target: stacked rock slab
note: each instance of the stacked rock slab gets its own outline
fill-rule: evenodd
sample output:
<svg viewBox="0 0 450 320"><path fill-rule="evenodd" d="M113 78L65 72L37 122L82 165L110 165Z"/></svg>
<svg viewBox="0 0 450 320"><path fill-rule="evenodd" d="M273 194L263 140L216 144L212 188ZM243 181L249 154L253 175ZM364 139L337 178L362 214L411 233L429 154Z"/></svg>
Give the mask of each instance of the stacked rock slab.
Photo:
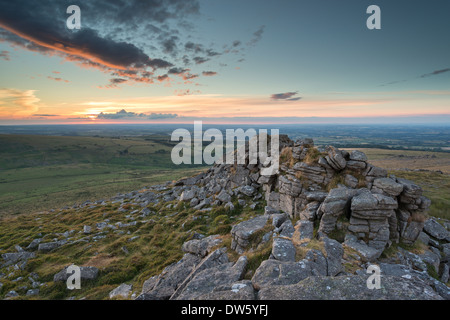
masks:
<svg viewBox="0 0 450 320"><path fill-rule="evenodd" d="M279 197L279 209L287 213L293 218L299 207L301 207L302 202L301 201L300 195L302 191L302 185L300 181L294 176L289 174L284 176L280 176L278 181Z"/></svg>
<svg viewBox="0 0 450 320"><path fill-rule="evenodd" d="M424 226L424 217L431 204L430 200L422 195L422 190L419 186L408 180L397 178L396 181L404 187L398 198L399 208L397 211L398 229L399 234L405 243L410 244L414 243L418 237Z"/></svg>
<svg viewBox="0 0 450 320"><path fill-rule="evenodd" d="M335 229L337 219L342 215L348 215L350 207L350 202L353 197L357 194L358 190L357 190L344 187L340 188L332 189L323 202L320 207L317 214L321 217L319 231L323 233L327 234L331 232Z"/></svg>
<svg viewBox="0 0 450 320"><path fill-rule="evenodd" d="M388 220L390 216L395 215L395 211L398 207L398 203L393 198L380 194L373 193L369 190L365 190L351 200L351 215L348 230L360 241L364 241L366 245L377 250L379 254L376 258L380 255L386 247L390 238L390 228Z"/></svg>

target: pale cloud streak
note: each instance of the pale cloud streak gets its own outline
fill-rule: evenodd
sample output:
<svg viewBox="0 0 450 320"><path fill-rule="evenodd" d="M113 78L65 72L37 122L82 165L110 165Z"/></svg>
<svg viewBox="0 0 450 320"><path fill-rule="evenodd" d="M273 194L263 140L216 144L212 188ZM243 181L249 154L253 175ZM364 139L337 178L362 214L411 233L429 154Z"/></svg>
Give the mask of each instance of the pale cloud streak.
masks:
<svg viewBox="0 0 450 320"><path fill-rule="evenodd" d="M16 89L5 88L0 90L0 118L9 118L29 116L37 112L41 105L40 100L35 94L36 90L24 90L24 91Z"/></svg>

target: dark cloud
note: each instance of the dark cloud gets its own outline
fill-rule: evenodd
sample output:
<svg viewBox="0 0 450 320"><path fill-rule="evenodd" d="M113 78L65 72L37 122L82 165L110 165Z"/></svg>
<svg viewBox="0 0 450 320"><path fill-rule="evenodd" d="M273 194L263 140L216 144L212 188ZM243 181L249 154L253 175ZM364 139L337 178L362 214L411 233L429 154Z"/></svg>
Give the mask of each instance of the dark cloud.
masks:
<svg viewBox="0 0 450 320"><path fill-rule="evenodd" d="M137 26L141 24L151 25L155 23L164 23L171 19L178 19L184 16L198 14L200 6L197 0L135 0L98 0L94 1L78 1L83 6L87 6L89 18L97 19L101 19L108 22L114 21L118 24L125 24ZM73 2L72 0L66 2Z"/></svg>
<svg viewBox="0 0 450 320"><path fill-rule="evenodd" d="M23 1L15 1L13 2L0 0L0 26L14 34L41 47L45 48L44 51L50 49L68 55L73 55L85 59L93 61L108 67L117 68L129 68L133 67L140 68L148 66L154 68L163 68L171 66L171 63L158 59L152 59L140 49L133 44L121 41L116 41L107 37L103 37L95 30L85 27L75 32L66 29L62 23L66 15L61 14L61 10L67 8L61 4L65 2L53 1L43 1L53 5L48 7L40 2L34 2L27 1L25 6Z"/></svg>
<svg viewBox="0 0 450 320"><path fill-rule="evenodd" d="M196 56L198 57L194 57L193 60L194 60L196 64L201 64L206 62L210 60L210 59L202 57Z"/></svg>
<svg viewBox="0 0 450 320"><path fill-rule="evenodd" d="M450 68L446 68L446 69L437 70L430 73L421 75L420 78L424 78L432 76L437 75L448 72L450 71Z"/></svg>
<svg viewBox="0 0 450 320"><path fill-rule="evenodd" d="M183 58L185 65L189 65L190 59L194 61L196 64L200 64L210 60L209 57L210 58L222 55L223 53L218 52L215 50L211 48L205 48L202 44L196 43L190 41L186 43L184 47L188 54L192 54L193 56L189 58L186 54ZM209 58L199 56L201 54L205 55Z"/></svg>
<svg viewBox="0 0 450 320"><path fill-rule="evenodd" d="M171 68L168 72L168 74L175 74L177 75L182 74L189 71L189 69L177 68Z"/></svg>
<svg viewBox="0 0 450 320"><path fill-rule="evenodd" d="M0 42L5 41L28 50L46 54L57 55L84 67L96 68L114 75L120 70L122 76L140 82L151 82L149 76L143 74L149 67L152 71L174 67L173 63L162 57L158 57L158 51L175 57L178 51L179 31L168 27L170 22L175 20L177 27L187 24L182 22L188 17L199 13L199 0L172 0L168 1L154 0L143 1L139 0L107 0L91 1L81 0L76 3L81 9L82 30L68 30L66 26L66 20L69 15L65 12L68 6L74 4L72 0L42 0L36 1L18 0L14 1L0 0ZM161 47L149 56L144 50L152 42L146 41L136 42L144 36L156 38ZM1 53L0 58L9 59L7 53ZM139 71L125 75L126 70L137 70Z"/></svg>
<svg viewBox="0 0 450 320"><path fill-rule="evenodd" d="M170 79L168 75L166 74L162 75L161 75L157 77L157 79L158 81L162 82L166 80Z"/></svg>
<svg viewBox="0 0 450 320"><path fill-rule="evenodd" d="M177 43L179 39L177 36L171 36L170 38L166 39L164 39L161 43L163 48L163 52L169 54L173 56L176 55L178 47L177 48Z"/></svg>
<svg viewBox="0 0 450 320"><path fill-rule="evenodd" d="M253 37L247 44L251 46L253 46L257 44L262 38L263 32L264 34L265 25L263 25L259 27L258 30L253 33Z"/></svg>
<svg viewBox="0 0 450 320"><path fill-rule="evenodd" d="M34 114L31 116L36 117L57 117L60 115L48 114Z"/></svg>
<svg viewBox="0 0 450 320"><path fill-rule="evenodd" d="M232 45L233 47L237 47L241 45L241 41L237 40L235 40Z"/></svg>
<svg viewBox="0 0 450 320"><path fill-rule="evenodd" d="M184 80L190 80L198 77L198 75L196 74L192 74L190 73L190 69L178 68L173 68L168 71L168 74L171 74L179 76Z"/></svg>
<svg viewBox="0 0 450 320"><path fill-rule="evenodd" d="M179 116L176 114L172 114L156 113L152 113L146 117L148 118L146 119L166 119L175 118Z"/></svg>
<svg viewBox="0 0 450 320"><path fill-rule="evenodd" d="M217 75L217 72L211 71L204 71L202 72L203 76L213 76Z"/></svg>
<svg viewBox="0 0 450 320"><path fill-rule="evenodd" d="M43 54L59 56L82 67L93 68L109 74L113 77L119 77L131 82L152 83L166 79L168 74L177 74L186 78L198 77L187 72L171 73L165 69L186 68L192 64L199 65L230 52L236 53L243 49L241 41L236 40L226 46L227 50L216 50L213 44L205 45L196 41L181 42L180 40L195 30L189 21L199 14L200 5L198 0L99 0L95 1L49 0L32 1L28 0L0 0L0 42L4 41L31 51ZM81 30L69 30L66 26L66 19L70 16L66 12L67 6L77 4L81 9ZM253 37L248 44L254 46L262 37L265 26L261 26L253 33ZM8 52L1 52L0 59L9 60ZM117 87L117 83L111 82L106 88Z"/></svg>
<svg viewBox="0 0 450 320"><path fill-rule="evenodd" d="M185 44L185 50L190 51L192 51L197 54L200 53L204 53L205 50L202 44L194 43L190 41Z"/></svg>
<svg viewBox="0 0 450 320"><path fill-rule="evenodd" d="M179 116L176 114L153 113L149 115L142 113L128 112L124 109L121 110L115 113L104 113L102 112L96 116L99 119L113 120L122 119L144 119L142 120L149 119L162 119L175 118Z"/></svg>
<svg viewBox="0 0 450 320"><path fill-rule="evenodd" d="M190 60L188 56L186 55L185 54L182 58L182 60L184 65L188 65L190 64Z"/></svg>
<svg viewBox="0 0 450 320"><path fill-rule="evenodd" d="M293 97L298 94L298 91L295 92L290 92L274 94L271 95L271 99L274 100L295 101L297 101L301 99L301 97Z"/></svg>
<svg viewBox="0 0 450 320"><path fill-rule="evenodd" d="M145 116L146 115L142 113L138 114L133 112L128 112L124 109L123 109L118 112L114 113L104 113L102 112L99 114L97 116L98 119L116 119L135 118L141 118Z"/></svg>
<svg viewBox="0 0 450 320"><path fill-rule="evenodd" d="M110 78L110 82L108 85L104 86L98 86L98 88L103 89L112 89L119 88L119 86L118 85L129 81L129 80L121 78L112 78L111 80ZM137 80L136 78L135 81L139 82L138 78Z"/></svg>
<svg viewBox="0 0 450 320"><path fill-rule="evenodd" d="M222 54L220 53L219 53L211 49L207 49L206 51L206 55L209 57L212 57L217 56Z"/></svg>
<svg viewBox="0 0 450 320"><path fill-rule="evenodd" d="M187 81L185 80L191 80L195 78L197 78L200 76L196 74L186 73L185 73L181 75L183 79L183 80Z"/></svg>
<svg viewBox="0 0 450 320"><path fill-rule="evenodd" d="M114 78L109 81L114 84L119 84L123 83L127 81L126 79L118 78Z"/></svg>

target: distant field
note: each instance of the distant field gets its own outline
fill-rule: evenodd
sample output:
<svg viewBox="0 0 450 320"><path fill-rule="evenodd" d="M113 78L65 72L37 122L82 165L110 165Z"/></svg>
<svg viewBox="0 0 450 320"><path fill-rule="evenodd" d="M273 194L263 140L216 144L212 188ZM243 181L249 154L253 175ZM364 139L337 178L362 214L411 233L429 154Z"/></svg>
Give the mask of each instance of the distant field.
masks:
<svg viewBox="0 0 450 320"><path fill-rule="evenodd" d="M450 153L441 152L419 151L390 150L380 149L372 149L358 148L358 150L365 152L369 158L372 164L383 167L390 170L396 170L411 169L437 171L441 171L444 173L450 174Z"/></svg>
<svg viewBox="0 0 450 320"><path fill-rule="evenodd" d="M131 138L117 138L54 136L26 135L0 135L0 214L17 214L57 208L82 202L110 197L119 192L129 192L153 184L178 179L203 169L188 166L178 167L171 163L170 154L173 145L168 136L147 136Z"/></svg>
<svg viewBox="0 0 450 320"><path fill-rule="evenodd" d="M376 149L366 149L358 148L362 151L366 153L371 164L388 169L391 174L414 181L420 185L424 191L424 195L432 200L432 204L430 210L430 215L450 219L450 154L441 152L417 151L407 151Z"/></svg>
<svg viewBox="0 0 450 320"><path fill-rule="evenodd" d="M123 137L53 136L43 135L0 135L0 215L28 213L59 208L91 200L98 200L134 190L153 184L177 179L202 171L205 167L184 166L180 167L173 164L170 159L170 153L175 143L169 141L169 135L155 135ZM450 153L442 152L356 148L366 153L371 163L389 170L391 174L413 180L422 186L426 196L432 200L431 215L450 218ZM407 171L409 170L429 170L427 171Z"/></svg>

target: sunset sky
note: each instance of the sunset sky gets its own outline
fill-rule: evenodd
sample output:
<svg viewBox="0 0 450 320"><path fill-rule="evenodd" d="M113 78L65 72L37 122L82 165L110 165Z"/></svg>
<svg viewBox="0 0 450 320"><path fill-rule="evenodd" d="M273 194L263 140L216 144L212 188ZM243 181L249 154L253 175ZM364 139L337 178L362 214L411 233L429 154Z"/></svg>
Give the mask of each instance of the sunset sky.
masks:
<svg viewBox="0 0 450 320"><path fill-rule="evenodd" d="M240 122L271 123L338 122L344 117L346 122L385 121L450 123L450 1L322 0L107 0L96 1L75 0L0 0L0 125L12 124L150 122L191 122L196 119L212 123ZM370 30L366 27L367 7L376 3L381 9L381 30ZM81 9L81 30L69 30L66 25L68 5L78 5Z"/></svg>

